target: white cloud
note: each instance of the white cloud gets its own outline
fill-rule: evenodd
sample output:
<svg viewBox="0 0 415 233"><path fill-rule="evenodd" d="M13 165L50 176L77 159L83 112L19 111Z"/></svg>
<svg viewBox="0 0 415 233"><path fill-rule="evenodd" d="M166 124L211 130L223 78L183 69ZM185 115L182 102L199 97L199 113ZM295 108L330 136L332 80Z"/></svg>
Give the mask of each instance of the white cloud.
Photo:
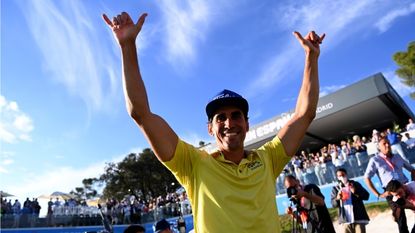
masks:
<svg viewBox="0 0 415 233"><path fill-rule="evenodd" d="M248 94L252 96L261 93L267 93L266 90L273 89L275 92L275 87L288 79L298 78L292 75L302 70L304 55L301 47L291 33L292 31L296 30L304 34L314 29L317 33L326 33L326 38L321 46L322 54L350 39L354 37L363 31L367 32L367 29L372 27L377 20L392 9L400 9L404 3L398 4L395 2L381 2L373 0L362 1L358 0L348 1L313 0L305 3L299 3L295 1L289 1L284 4L280 4L275 11L275 23L280 31L278 46L282 50L275 52L278 54L268 59L264 64L254 82L249 84Z"/></svg>
<svg viewBox="0 0 415 233"><path fill-rule="evenodd" d="M336 91L345 87L347 85L332 85L330 86L326 86L320 87L320 90L319 97L322 97Z"/></svg>
<svg viewBox="0 0 415 233"><path fill-rule="evenodd" d="M13 101L8 101L4 96L0 95L0 112L1 116L0 129L0 141L8 143L16 143L20 141L31 141L30 133L34 130L33 120L26 114L20 110L17 103Z"/></svg>
<svg viewBox="0 0 415 233"><path fill-rule="evenodd" d="M105 44L105 40L100 37L98 31L99 27L105 28L105 26L101 19L94 14L85 9L83 1L62 1L41 0L37 1L28 1L20 4L26 18L28 26L43 57L43 64L44 69L52 80L65 86L70 94L81 98L85 103L88 108L89 112L93 110L105 110L109 111L112 104L119 95L117 92L119 83L118 79L115 74L119 73L119 65L113 62L113 48Z"/></svg>
<svg viewBox="0 0 415 233"><path fill-rule="evenodd" d="M32 174L28 174L24 180L18 183L12 183L12 185L6 185L2 184L2 188L13 194L21 201L27 197L38 197L44 194L49 194L55 191L59 191L68 193L76 187L82 186L82 180L86 178L99 177L99 175L103 174L107 162L112 162L116 163L121 161L124 157L130 153L136 153L141 152L140 148L132 148L125 153L114 156L110 159L96 162L88 166L82 167L74 167L68 166L56 167L48 170L37 172ZM0 173L8 173L5 169L0 166ZM41 215L45 214L46 208L42 208ZM9 163L6 158L6 163ZM4 183L3 179L2 183Z"/></svg>
<svg viewBox="0 0 415 233"><path fill-rule="evenodd" d="M13 158L15 153L10 151L6 151L2 150L1 152L0 150L0 173L6 174L10 172L9 171L8 166L14 163L14 159Z"/></svg>
<svg viewBox="0 0 415 233"><path fill-rule="evenodd" d="M165 0L163 1L158 1L158 5L164 14L164 20L163 24L165 28L167 36L165 40L168 54L168 60L174 64L172 65L184 65L190 61L191 63L196 58L197 52L195 47L199 42L204 41L205 37L210 21L210 7L208 1L198 0L174 1Z"/></svg>
<svg viewBox="0 0 415 233"><path fill-rule="evenodd" d="M415 12L415 3L413 3L408 6L401 6L403 7L397 9L393 9L384 16L381 18L379 20L375 25L378 29L380 32L384 32L390 28L392 24L397 18L405 16Z"/></svg>
<svg viewBox="0 0 415 233"><path fill-rule="evenodd" d="M6 159L1 162L5 165L9 165L15 162L13 161L15 160L10 159Z"/></svg>

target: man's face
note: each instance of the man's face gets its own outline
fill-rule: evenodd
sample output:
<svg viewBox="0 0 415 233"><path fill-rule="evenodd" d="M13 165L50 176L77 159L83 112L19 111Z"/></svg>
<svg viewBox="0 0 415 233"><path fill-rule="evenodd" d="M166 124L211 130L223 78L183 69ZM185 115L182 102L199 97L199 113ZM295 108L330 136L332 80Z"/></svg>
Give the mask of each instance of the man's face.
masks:
<svg viewBox="0 0 415 233"><path fill-rule="evenodd" d="M243 149L246 133L249 129L249 125L247 119L245 119L243 112L238 108L228 106L230 107L223 107L218 110L213 117L211 122L209 122L208 126L208 130L209 134L214 136L216 140L218 146L221 151L234 151L238 150Z"/></svg>
<svg viewBox="0 0 415 233"><path fill-rule="evenodd" d="M380 152L384 154L385 155L391 155L391 147L389 141L385 138L381 139L378 143L378 144Z"/></svg>
<svg viewBox="0 0 415 233"><path fill-rule="evenodd" d="M293 187L297 187L298 186L298 182L294 179L290 178L286 178L284 182L285 188Z"/></svg>
<svg viewBox="0 0 415 233"><path fill-rule="evenodd" d="M338 180L343 181L344 178L347 179L347 174L345 172L341 171L337 171L336 174Z"/></svg>

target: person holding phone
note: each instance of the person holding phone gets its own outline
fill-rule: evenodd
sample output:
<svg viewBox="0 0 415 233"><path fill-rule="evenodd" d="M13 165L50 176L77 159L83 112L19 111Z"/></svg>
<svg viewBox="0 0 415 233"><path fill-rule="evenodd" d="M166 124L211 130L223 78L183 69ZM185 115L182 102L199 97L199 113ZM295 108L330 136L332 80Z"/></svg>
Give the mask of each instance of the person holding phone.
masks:
<svg viewBox="0 0 415 233"><path fill-rule="evenodd" d="M369 222L369 217L365 208L363 201L368 200L369 198L369 192L358 182L353 180L349 180L347 175L347 171L343 168L339 168L336 172L338 184L332 188L331 199L332 206L335 208L338 208L339 218L338 220L340 225L343 225L345 233L366 233L366 226Z"/></svg>

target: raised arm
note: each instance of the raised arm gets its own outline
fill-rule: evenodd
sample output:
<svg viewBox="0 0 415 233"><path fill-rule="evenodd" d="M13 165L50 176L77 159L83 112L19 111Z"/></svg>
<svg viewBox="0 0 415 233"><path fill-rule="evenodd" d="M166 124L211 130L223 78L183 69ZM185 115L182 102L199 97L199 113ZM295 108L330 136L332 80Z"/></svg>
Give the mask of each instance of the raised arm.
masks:
<svg viewBox="0 0 415 233"><path fill-rule="evenodd" d="M307 129L316 115L316 110L319 94L318 63L318 59L320 52L319 44L323 41L325 34L323 34L320 38L314 31L310 32L303 38L301 34L297 32L293 32L297 39L304 49L305 53L305 64L302 84L297 101L294 115L292 119L278 132L278 136L281 140L288 156L293 156L298 149L306 132Z"/></svg>
<svg viewBox="0 0 415 233"><path fill-rule="evenodd" d="M177 136L164 119L152 113L149 106L147 95L144 83L142 79L139 67L135 41L137 36L143 25L147 14L142 14L135 24L131 18L125 11L111 20L103 13L103 19L112 30L115 38L120 46L122 58L123 82L123 86L127 110L131 116L138 125L146 137L159 160L164 161L172 160L178 140Z"/></svg>

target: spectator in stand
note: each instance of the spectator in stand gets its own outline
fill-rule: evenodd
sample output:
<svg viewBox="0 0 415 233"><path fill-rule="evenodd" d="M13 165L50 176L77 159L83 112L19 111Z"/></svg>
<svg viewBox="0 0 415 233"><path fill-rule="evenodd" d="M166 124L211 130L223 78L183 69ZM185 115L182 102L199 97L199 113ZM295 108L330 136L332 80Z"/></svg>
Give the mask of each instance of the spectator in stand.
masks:
<svg viewBox="0 0 415 233"><path fill-rule="evenodd" d="M32 208L32 212L31 227L35 227L37 223L37 221L39 217L41 207L38 202L37 198L34 198L34 199L31 206Z"/></svg>
<svg viewBox="0 0 415 233"><path fill-rule="evenodd" d="M364 205L363 201L369 199L369 193L358 181L348 180L347 171L341 168L336 171L338 181L338 185L333 187L331 195L331 202L333 206L338 208L339 218L339 224L343 225L345 233L356 233L354 232L365 233L366 231L366 226L369 222L369 218Z"/></svg>
<svg viewBox="0 0 415 233"><path fill-rule="evenodd" d="M13 226L14 228L18 228L20 225L21 206L20 202L16 199L14 204L13 204L12 208L14 219Z"/></svg>
<svg viewBox="0 0 415 233"><path fill-rule="evenodd" d="M333 163L333 160L331 156L328 152L328 150L326 146L325 145L322 149L322 154L324 157L324 161L326 169L325 176L325 178L327 182L331 182L335 181L335 167Z"/></svg>
<svg viewBox="0 0 415 233"><path fill-rule="evenodd" d="M406 132L405 135L405 139L404 143L407 145L407 149L409 149L410 150L415 148L415 138L412 138L408 132Z"/></svg>
<svg viewBox="0 0 415 233"><path fill-rule="evenodd" d="M387 136L388 140L391 145L392 153L397 154L398 154L404 159L408 161L409 161L406 156L403 150L401 143L401 135L388 128L387 131Z"/></svg>
<svg viewBox="0 0 415 233"><path fill-rule="evenodd" d="M125 200L124 202L123 200L122 206L123 220L123 224L131 224L131 207L129 203Z"/></svg>
<svg viewBox="0 0 415 233"><path fill-rule="evenodd" d="M341 143L341 152L344 158L346 158L347 163L346 163L345 167L346 165L347 170L349 170L350 177L355 177L359 174L356 174L355 170L357 167L357 161L355 155L355 151L353 150L352 152L352 147L348 141L344 140L342 140Z"/></svg>
<svg viewBox="0 0 415 233"><path fill-rule="evenodd" d="M23 207L29 207L31 204L31 202L29 198L27 196L27 198L23 204Z"/></svg>
<svg viewBox="0 0 415 233"><path fill-rule="evenodd" d="M380 193L371 181L372 177L376 174L380 181L383 189L385 190L387 184L392 180L397 180L402 183L407 183L408 179L403 172L403 168L407 169L411 174L412 180L415 180L415 169L405 160L401 156L392 153L392 150L389 142L387 138L381 138L378 143L379 153L370 159L369 163L366 170L364 177L365 177L365 181L369 188L375 195L377 197L386 198L391 209L396 222L398 223L399 231L401 233L408 233L408 229L405 212L404 212L402 207L393 202L392 197L388 192L384 192Z"/></svg>
<svg viewBox="0 0 415 233"><path fill-rule="evenodd" d="M330 152L330 154L333 160L333 163L337 171L340 168L345 168L346 161L346 157L341 153L340 148L336 147L338 146L334 144L330 144L332 145L328 145L331 147Z"/></svg>
<svg viewBox="0 0 415 233"><path fill-rule="evenodd" d="M368 160L367 148L365 144L363 144L359 135L354 135L353 138L353 149L352 149L355 153L356 158L358 167L359 167L359 171L358 175L359 175L363 174L365 165Z"/></svg>
<svg viewBox="0 0 415 233"><path fill-rule="evenodd" d="M406 126L406 130L408 131L415 130L415 124L413 120L411 119L413 118L409 118L408 120L408 124Z"/></svg>
<svg viewBox="0 0 415 233"><path fill-rule="evenodd" d="M47 216L46 223L47 221L47 226L52 226L53 224L53 204L54 206L52 199L51 197L48 203Z"/></svg>
<svg viewBox="0 0 415 233"><path fill-rule="evenodd" d="M322 161L320 159L319 152L317 152L314 156L313 160L314 170L315 173L317 177L319 185L322 185L326 183L326 179L325 181L322 165Z"/></svg>
<svg viewBox="0 0 415 233"><path fill-rule="evenodd" d="M314 168L311 163L311 161L307 159L308 160L304 161L303 172L302 171L304 184L309 184L311 183L316 184L318 181L316 174L314 172Z"/></svg>
<svg viewBox="0 0 415 233"><path fill-rule="evenodd" d="M371 142L376 144L378 143L380 138L380 134L379 131L378 131L375 129L373 129L372 133L372 137Z"/></svg>
<svg viewBox="0 0 415 233"><path fill-rule="evenodd" d="M295 156L292 160L291 164L293 165L295 174L297 178L298 179L299 179L301 183L304 183L302 176L302 172L303 164L301 157L297 155L295 155Z"/></svg>
<svg viewBox="0 0 415 233"><path fill-rule="evenodd" d="M61 201L60 203L59 198L56 198L55 203L54 201L54 206L55 208L60 206L61 205Z"/></svg>

